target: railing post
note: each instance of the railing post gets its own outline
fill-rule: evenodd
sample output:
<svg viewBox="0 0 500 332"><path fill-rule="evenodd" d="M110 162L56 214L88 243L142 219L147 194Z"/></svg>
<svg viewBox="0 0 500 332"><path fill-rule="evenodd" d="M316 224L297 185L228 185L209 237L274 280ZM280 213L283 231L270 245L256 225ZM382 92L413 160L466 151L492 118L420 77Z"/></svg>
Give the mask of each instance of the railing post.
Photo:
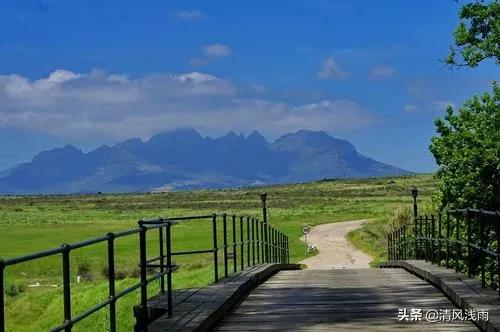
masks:
<svg viewBox="0 0 500 332"><path fill-rule="evenodd" d="M64 322L70 324L64 330L68 332L72 330L71 316L71 297L70 274L70 246L67 244L63 244L61 247L63 248L62 255L63 280L63 288L64 310Z"/></svg>
<svg viewBox="0 0 500 332"><path fill-rule="evenodd" d="M163 273L165 271L164 262L164 249L163 244L164 246L163 239L163 227L158 227L159 235L158 233L159 239L159 248L160 268L160 273L162 273L161 277L160 278L160 291L162 294L165 293L165 279Z"/></svg>
<svg viewBox="0 0 500 332"><path fill-rule="evenodd" d="M212 218L212 223L213 239L213 243L214 273L214 278L216 284L219 281L218 272L218 253L217 232L217 216L215 213Z"/></svg>
<svg viewBox="0 0 500 332"><path fill-rule="evenodd" d="M109 291L108 295L110 300L109 309L109 324L111 332L116 332L116 309L115 286L115 274L114 251L114 241L115 237L114 233L107 233L108 241L107 239L108 259L108 287Z"/></svg>
<svg viewBox="0 0 500 332"><path fill-rule="evenodd" d="M398 229L395 229L394 232L394 254L395 260L397 260L399 259L398 254Z"/></svg>
<svg viewBox="0 0 500 332"><path fill-rule="evenodd" d="M441 207L438 211L438 239L437 246L438 244L437 255L437 261L438 265L441 265L441 250L442 232L442 212Z"/></svg>
<svg viewBox="0 0 500 332"><path fill-rule="evenodd" d="M289 240L287 235L286 240L286 245L287 259L287 263L289 263L290 259L289 244L288 242Z"/></svg>
<svg viewBox="0 0 500 332"><path fill-rule="evenodd" d="M233 259L233 272L237 272L237 254L236 235L236 215L232 215L232 235Z"/></svg>
<svg viewBox="0 0 500 332"><path fill-rule="evenodd" d="M224 267L224 276L227 277L228 277L228 262L227 233L227 215L225 212L223 215L223 247Z"/></svg>
<svg viewBox="0 0 500 332"><path fill-rule="evenodd" d="M172 261L172 253L171 246L172 242L171 229L172 224L169 220L166 227L166 246L167 268L167 309L168 317L171 317L173 313L172 290L172 268L173 270Z"/></svg>
<svg viewBox="0 0 500 332"><path fill-rule="evenodd" d="M141 327L141 331L147 331L148 320L147 297L147 266L146 237L146 233L147 229L144 225L144 223L141 219L138 223L140 228L139 236L140 238L140 280L141 288L140 286L141 294Z"/></svg>
<svg viewBox="0 0 500 332"><path fill-rule="evenodd" d="M255 218L252 218L251 221L251 234L252 252L252 265L255 265Z"/></svg>
<svg viewBox="0 0 500 332"><path fill-rule="evenodd" d="M270 248L269 250L270 262L274 263L274 230L272 226L269 226L269 234Z"/></svg>
<svg viewBox="0 0 500 332"><path fill-rule="evenodd" d="M418 193L418 189L414 186L411 191L413 199L413 209L414 229L414 241L415 259L419 259L419 254L418 249L419 251L418 230L418 220L417 218L418 214L417 199Z"/></svg>
<svg viewBox="0 0 500 332"><path fill-rule="evenodd" d="M264 229L265 227L263 221L261 221L260 224L260 229L261 247L261 263L264 262L266 262L265 257L265 246L264 233Z"/></svg>
<svg viewBox="0 0 500 332"><path fill-rule="evenodd" d="M389 261L393 260L391 258L391 249L390 238L391 234L390 231L387 235L387 257L388 261Z"/></svg>
<svg viewBox="0 0 500 332"><path fill-rule="evenodd" d="M420 258L420 254L419 249L420 249L419 232L419 226L420 228L419 222L419 218L415 217L414 224L414 241L415 259L419 260L418 259Z"/></svg>
<svg viewBox="0 0 500 332"><path fill-rule="evenodd" d="M243 216L240 216L240 242L241 254L240 252L241 260L241 269L243 272L244 268L244 256L245 258L244 251L244 237Z"/></svg>
<svg viewBox="0 0 500 332"><path fill-rule="evenodd" d="M433 213L431 216L430 239L431 239L431 263L434 263L435 257L435 217Z"/></svg>
<svg viewBox="0 0 500 332"><path fill-rule="evenodd" d="M260 245L261 245L260 241L259 230L259 226L260 222L258 218L257 217L255 226L256 228L256 241L257 263L261 263L260 250Z"/></svg>
<svg viewBox="0 0 500 332"><path fill-rule="evenodd" d="M402 243L402 235L401 237L402 232L402 228L398 228L397 233L397 259L400 260L401 260L402 256L402 249L401 251Z"/></svg>
<svg viewBox="0 0 500 332"><path fill-rule="evenodd" d="M472 233L470 215L470 211L467 207L466 212L466 214L465 219L466 217L467 231L467 260L468 276L471 277L472 275L472 257L473 259L472 250L473 250L472 243Z"/></svg>
<svg viewBox="0 0 500 332"><path fill-rule="evenodd" d="M475 213L475 221L479 220L480 226L480 235L479 233L480 239L480 253L481 275L481 279L482 287L485 287L486 282L485 279L485 258L484 251L486 246L485 246L484 225L484 221L482 217L482 210L480 210L479 213Z"/></svg>
<svg viewBox="0 0 500 332"><path fill-rule="evenodd" d="M450 239L451 241L450 234L450 222L449 211L446 211L446 265L444 266L448 267L450 266L449 262L450 258Z"/></svg>
<svg viewBox="0 0 500 332"><path fill-rule="evenodd" d="M246 220L247 238L247 265L248 267L251 266L251 260L250 245L251 247L250 240L250 235L251 237L250 228L250 217L247 217Z"/></svg>
<svg viewBox="0 0 500 332"><path fill-rule="evenodd" d="M456 236L455 249L455 268L456 272L459 272L460 268L459 264L460 262L459 261L461 254L460 235L460 222L459 218L455 217L456 227L455 238Z"/></svg>
<svg viewBox="0 0 500 332"><path fill-rule="evenodd" d="M261 195L262 209L263 213L264 233L264 240L266 244L265 251L264 256L265 254L265 261L268 262L269 260L269 249L267 245L269 242L268 234L267 221L267 206L266 208L267 193L262 193Z"/></svg>
<svg viewBox="0 0 500 332"><path fill-rule="evenodd" d="M0 258L0 332L5 332L5 314L4 285L4 273L6 265L4 260Z"/></svg>
<svg viewBox="0 0 500 332"><path fill-rule="evenodd" d="M427 261L428 259L428 253L429 249L428 244L428 218L427 213L424 217L424 228L423 232L424 236L423 235L424 241L424 260Z"/></svg>
<svg viewBox="0 0 500 332"><path fill-rule="evenodd" d="M279 239L280 249L279 262L282 263L283 263L284 259L283 241L283 236L282 232L279 232Z"/></svg>
<svg viewBox="0 0 500 332"><path fill-rule="evenodd" d="M273 228L273 247L274 245L273 254L273 262L276 263L277 261L277 241L276 230L277 229Z"/></svg>
<svg viewBox="0 0 500 332"><path fill-rule="evenodd" d="M500 212L497 211L496 214L495 228L496 232L497 248L496 246L497 260L497 287L499 298L500 296Z"/></svg>

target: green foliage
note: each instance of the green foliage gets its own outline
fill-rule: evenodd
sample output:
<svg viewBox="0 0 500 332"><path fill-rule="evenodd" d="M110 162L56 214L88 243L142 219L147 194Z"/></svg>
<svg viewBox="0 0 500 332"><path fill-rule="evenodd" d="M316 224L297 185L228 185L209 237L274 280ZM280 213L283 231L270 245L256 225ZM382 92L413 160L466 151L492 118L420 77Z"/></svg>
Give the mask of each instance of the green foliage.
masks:
<svg viewBox="0 0 500 332"><path fill-rule="evenodd" d="M459 14L461 21L454 33L455 43L456 46L452 47L450 53L445 60L448 65L453 66L457 65L462 66L475 67L482 61L489 58L494 59L498 65L500 58L500 4L498 0L488 1L479 0L467 4L462 7ZM463 61L457 61L456 56L458 51Z"/></svg>
<svg viewBox="0 0 500 332"><path fill-rule="evenodd" d="M438 135L432 138L430 149L440 167L436 176L442 180L439 193L442 206L448 206L452 208L459 208L474 207L488 209L500 209L500 90L494 82L492 95L486 93L481 97L475 96L465 102L456 114L451 106L447 108L445 119L437 119L435 123Z"/></svg>

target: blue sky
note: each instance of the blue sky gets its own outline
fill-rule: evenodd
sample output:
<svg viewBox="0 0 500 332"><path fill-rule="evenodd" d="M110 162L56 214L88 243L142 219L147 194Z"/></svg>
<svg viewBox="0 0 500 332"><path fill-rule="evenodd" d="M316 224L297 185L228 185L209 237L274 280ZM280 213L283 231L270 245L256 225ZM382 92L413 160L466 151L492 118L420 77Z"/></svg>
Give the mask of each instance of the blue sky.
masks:
<svg viewBox="0 0 500 332"><path fill-rule="evenodd" d="M146 139L155 133L180 127L193 127L208 135L219 136L230 130L246 133L257 130L271 140L285 133L302 129L323 130L335 136L350 140L363 154L414 171L433 171L436 167L427 147L434 131L433 121L449 103L458 106L472 94L491 90L490 82L498 77L498 67L488 61L474 70L461 69L451 72L439 62L448 52L461 1L346 1L307 0L269 1L57 1L14 1L0 0L0 170L29 159L38 151L70 142L87 151L103 143L111 144L136 135Z"/></svg>

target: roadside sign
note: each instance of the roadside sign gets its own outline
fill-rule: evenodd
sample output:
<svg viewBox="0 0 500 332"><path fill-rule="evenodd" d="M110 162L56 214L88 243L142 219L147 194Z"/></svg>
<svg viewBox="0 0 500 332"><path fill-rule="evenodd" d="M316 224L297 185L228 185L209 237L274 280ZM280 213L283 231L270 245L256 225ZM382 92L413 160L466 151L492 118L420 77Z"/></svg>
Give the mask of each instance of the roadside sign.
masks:
<svg viewBox="0 0 500 332"><path fill-rule="evenodd" d="M302 230L304 235L307 235L310 231L310 227L308 226L304 226Z"/></svg>

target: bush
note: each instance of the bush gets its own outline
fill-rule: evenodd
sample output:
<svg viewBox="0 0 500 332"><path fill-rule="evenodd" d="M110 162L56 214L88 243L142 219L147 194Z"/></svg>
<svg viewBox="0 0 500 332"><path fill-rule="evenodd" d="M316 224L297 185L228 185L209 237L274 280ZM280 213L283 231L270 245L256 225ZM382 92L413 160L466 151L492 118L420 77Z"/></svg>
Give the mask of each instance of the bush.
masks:
<svg viewBox="0 0 500 332"><path fill-rule="evenodd" d="M79 257L77 263L78 267L77 274L78 275L84 280L89 281L93 280L90 261L85 257Z"/></svg>
<svg viewBox="0 0 500 332"><path fill-rule="evenodd" d="M25 290L25 286L22 284L19 283L15 284L6 284L5 289L5 294L10 297L14 297L24 292Z"/></svg>

